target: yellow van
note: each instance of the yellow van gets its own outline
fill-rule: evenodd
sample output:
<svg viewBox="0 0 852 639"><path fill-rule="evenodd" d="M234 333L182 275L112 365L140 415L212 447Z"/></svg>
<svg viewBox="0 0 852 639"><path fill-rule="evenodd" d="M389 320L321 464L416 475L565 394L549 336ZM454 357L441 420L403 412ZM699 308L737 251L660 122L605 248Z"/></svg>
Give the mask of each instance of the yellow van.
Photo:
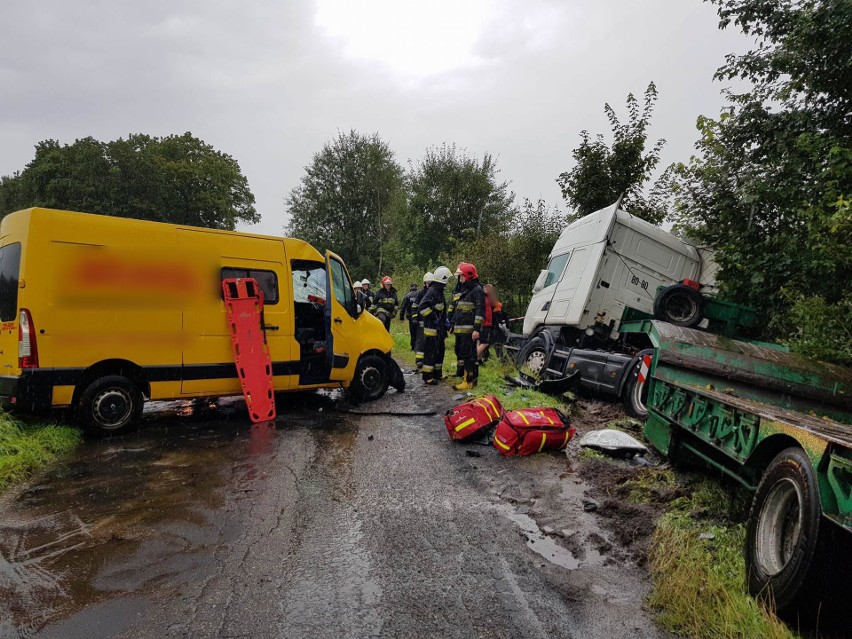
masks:
<svg viewBox="0 0 852 639"><path fill-rule="evenodd" d="M67 407L84 428L95 433L115 433L131 429L141 413L143 401L241 395L222 296L222 278L253 277L264 292L263 324L270 352L276 391L345 387L360 401L380 398L390 385L403 391L404 377L391 355L393 341L379 320L359 308L347 270L341 258L328 251L324 256L307 243L297 240L31 207L4 217L0 229L0 398L27 413Z"/></svg>

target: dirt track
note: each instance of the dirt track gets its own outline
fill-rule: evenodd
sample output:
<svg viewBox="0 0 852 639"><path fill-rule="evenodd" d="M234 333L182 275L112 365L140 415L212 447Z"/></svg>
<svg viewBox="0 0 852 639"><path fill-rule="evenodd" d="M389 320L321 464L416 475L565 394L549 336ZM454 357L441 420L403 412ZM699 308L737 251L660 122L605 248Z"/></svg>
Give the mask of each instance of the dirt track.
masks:
<svg viewBox="0 0 852 639"><path fill-rule="evenodd" d="M87 443L74 458L56 466L0 505L0 637L89 637L572 637L661 636L642 604L647 586L643 560L648 528L640 516L626 522L619 512L584 512L583 502L591 488L577 473L573 455L555 454L503 460L492 447L450 444L439 415L452 403L445 388L425 389L414 383L410 392L364 406L363 410L436 409L439 417L354 416L335 412L332 399L316 395L287 399L275 428L248 426L241 403L161 405L139 433L119 440ZM577 423L583 429L607 420L612 409L591 403L591 411Z"/></svg>

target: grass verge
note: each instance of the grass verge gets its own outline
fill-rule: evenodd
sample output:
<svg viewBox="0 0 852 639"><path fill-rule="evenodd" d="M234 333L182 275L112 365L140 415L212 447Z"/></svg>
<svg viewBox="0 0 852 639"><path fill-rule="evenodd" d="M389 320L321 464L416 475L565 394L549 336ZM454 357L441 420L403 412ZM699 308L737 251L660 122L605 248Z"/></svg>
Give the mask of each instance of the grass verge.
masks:
<svg viewBox="0 0 852 639"><path fill-rule="evenodd" d="M0 412L0 490L27 479L37 470L60 455L74 449L82 440L80 432L74 428L49 424L23 424L5 413Z"/></svg>
<svg viewBox="0 0 852 639"><path fill-rule="evenodd" d="M697 473L648 468L640 470L635 478L625 482L627 501L638 504L665 502L665 512L657 522L649 554L653 584L648 603L657 614L658 623L667 630L678 635L700 639L752 638L789 639L796 637L776 616L748 594L745 583L746 570L743 554L745 529L743 525L751 495L738 486L721 482ZM556 406L567 412L576 410L568 399L554 397L533 390L507 387L503 375L517 375L516 367L493 358L481 368L477 393L493 393L509 409L538 406ZM395 341L394 354L408 365L414 366L414 353L409 349L408 325L396 321L392 330ZM629 418L608 422L607 427L626 431L641 438L641 425ZM450 335L443 370L450 372L455 370L454 341ZM591 449L581 449L579 456L582 461L609 458Z"/></svg>

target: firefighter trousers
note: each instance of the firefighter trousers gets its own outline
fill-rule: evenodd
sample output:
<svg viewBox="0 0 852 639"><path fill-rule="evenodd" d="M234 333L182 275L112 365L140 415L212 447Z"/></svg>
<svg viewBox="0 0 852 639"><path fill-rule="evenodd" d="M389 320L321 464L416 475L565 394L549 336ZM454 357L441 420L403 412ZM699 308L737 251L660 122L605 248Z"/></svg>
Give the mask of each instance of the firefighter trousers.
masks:
<svg viewBox="0 0 852 639"><path fill-rule="evenodd" d="M467 375L468 381L475 381L478 377L478 369L476 347L476 342L474 341L471 333L456 333L455 351L457 359L457 368L462 369Z"/></svg>
<svg viewBox="0 0 852 639"><path fill-rule="evenodd" d="M423 340L424 344L424 359L422 369L424 382L433 379L438 380L442 379L443 373L443 362L445 351L445 337L440 334L436 335L425 335Z"/></svg>

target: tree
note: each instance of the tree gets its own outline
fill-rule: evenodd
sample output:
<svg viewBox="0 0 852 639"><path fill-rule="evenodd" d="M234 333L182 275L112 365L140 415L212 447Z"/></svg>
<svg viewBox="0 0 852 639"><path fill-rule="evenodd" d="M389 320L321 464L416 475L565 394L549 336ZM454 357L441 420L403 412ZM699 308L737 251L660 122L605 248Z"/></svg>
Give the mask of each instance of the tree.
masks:
<svg viewBox="0 0 852 639"><path fill-rule="evenodd" d="M508 181L498 182L496 161L486 152L480 161L452 145L429 148L420 162L410 167L409 174L410 198L408 212L407 234L415 251L415 264L432 264L442 253L452 253L456 247L470 243L477 237L506 229L512 219L514 195L509 189Z"/></svg>
<svg viewBox="0 0 852 639"><path fill-rule="evenodd" d="M287 233L321 247L327 247L342 255L353 272L377 275L384 273L386 252L393 230L393 221L405 204L404 173L388 144L381 139L378 134L364 135L353 130L347 133L340 133L314 156L299 184L286 196L285 201L290 218Z"/></svg>
<svg viewBox="0 0 852 639"><path fill-rule="evenodd" d="M652 81L645 90L643 107L631 92L627 97L628 122L622 123L609 103L603 107L611 125L613 140L611 147L607 145L602 134L592 137L586 129L580 133L581 143L571 154L576 163L572 170L561 173L557 179L565 201L574 212L574 218L582 217L612 204L624 193L623 206L634 214L655 224L661 223L667 215L665 197L668 192L669 173L665 172L658 180L647 198L643 194L643 188L657 166L665 140L659 140L647 151L647 131L657 98L656 86Z"/></svg>
<svg viewBox="0 0 852 639"><path fill-rule="evenodd" d="M750 88L740 93L726 91L730 104L718 119L699 117L698 155L676 169L675 198L679 229L688 236L717 247L721 283L726 296L759 308L764 338L786 339L805 353L846 362L852 349L849 330L831 332L836 343L826 342L825 317L848 317L852 293L847 285L852 275L852 256L849 251L852 168L852 62L849 56L849 43L852 39L852 5L846 0L804 0L796 3L771 0L715 0L722 29L733 23L757 40L756 49L742 56L728 56L716 78L749 80Z"/></svg>
<svg viewBox="0 0 852 639"><path fill-rule="evenodd" d="M20 172L0 179L0 212L4 215L15 210L36 206L64 209L222 229L234 229L238 221L257 223L260 218L254 207L254 199L237 161L188 133L160 138L136 134L109 142L102 142L90 137L77 140L72 144L62 145L53 139L38 142L34 159Z"/></svg>

